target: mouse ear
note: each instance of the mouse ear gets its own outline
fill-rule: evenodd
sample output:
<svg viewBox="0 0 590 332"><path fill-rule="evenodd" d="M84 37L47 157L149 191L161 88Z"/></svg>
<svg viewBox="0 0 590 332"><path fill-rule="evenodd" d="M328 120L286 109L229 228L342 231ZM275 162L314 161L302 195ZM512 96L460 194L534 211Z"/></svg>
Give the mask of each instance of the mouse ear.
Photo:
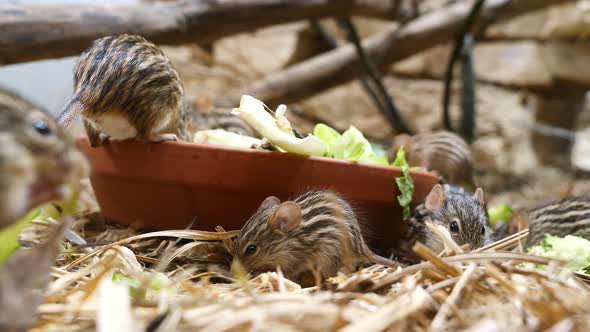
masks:
<svg viewBox="0 0 590 332"><path fill-rule="evenodd" d="M426 198L425 203L426 209L432 212L437 211L443 208L446 201L446 195L441 185L437 183L433 188Z"/></svg>
<svg viewBox="0 0 590 332"><path fill-rule="evenodd" d="M481 188L477 188L474 195L473 196L482 207L485 206L485 199L483 191Z"/></svg>
<svg viewBox="0 0 590 332"><path fill-rule="evenodd" d="M273 207L280 204L280 199L274 196L269 196L261 203L257 211L262 211L269 208Z"/></svg>
<svg viewBox="0 0 590 332"><path fill-rule="evenodd" d="M287 201L280 204L272 216L269 220L270 226L274 229L278 229L284 233L287 233L295 229L300 225L302 218L302 213L301 209L299 205L291 201Z"/></svg>

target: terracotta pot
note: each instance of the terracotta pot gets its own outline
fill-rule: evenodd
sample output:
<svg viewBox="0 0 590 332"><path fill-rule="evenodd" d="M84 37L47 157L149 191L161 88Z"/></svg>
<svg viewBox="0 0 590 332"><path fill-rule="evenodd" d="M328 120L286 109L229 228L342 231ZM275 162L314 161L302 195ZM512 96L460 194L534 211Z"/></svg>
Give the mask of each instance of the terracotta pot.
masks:
<svg viewBox="0 0 590 332"><path fill-rule="evenodd" d="M320 157L311 157L285 153L179 142L145 143L136 141L108 142L101 147L92 149L86 137L78 139L78 145L89 159L92 167L91 182L103 215L111 221L149 229L182 229L196 216L196 221L193 228L203 230L213 230L219 224L227 230L239 229L266 196L274 195L284 200L310 189L333 188L349 201L357 213L366 232L367 241L374 247L391 247L398 239L405 223L402 219L402 210L396 199L398 192L394 179L401 174L400 168L365 164ZM411 171L415 186L414 205L422 201L438 180L431 172Z"/></svg>

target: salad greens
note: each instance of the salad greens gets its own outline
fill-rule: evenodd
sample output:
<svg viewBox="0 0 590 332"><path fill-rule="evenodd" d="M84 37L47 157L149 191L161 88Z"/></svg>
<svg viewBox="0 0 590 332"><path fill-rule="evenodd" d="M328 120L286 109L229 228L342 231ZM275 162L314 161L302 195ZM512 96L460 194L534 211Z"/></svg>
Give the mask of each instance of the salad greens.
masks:
<svg viewBox="0 0 590 332"><path fill-rule="evenodd" d="M157 272L151 273L145 272L145 276L149 279L149 284L144 285L140 279L132 277L126 275L121 273L115 272L112 276L112 282L119 282L127 284L129 287L131 296L141 294L142 287L146 287L152 291L157 292L171 285L171 281L165 274Z"/></svg>
<svg viewBox="0 0 590 332"><path fill-rule="evenodd" d="M327 156L340 159L359 161L379 164L384 165L390 165L383 149L375 148L363 135L358 129L352 126L341 135L334 129L322 123L316 125L313 131L314 136L318 137L328 148L328 152ZM411 213L410 209L410 205L414 191L414 184L410 174L410 168L405 158L405 152L401 146L396 155L396 159L391 165L401 168L402 176L394 179L401 193L397 198L399 203L403 208L403 216L404 220L409 218Z"/></svg>
<svg viewBox="0 0 590 332"><path fill-rule="evenodd" d="M529 253L540 256L570 261L566 266L578 271L582 270L587 273L590 273L590 241L576 236L568 235L562 238L560 237L547 234L545 238L541 244L530 248Z"/></svg>
<svg viewBox="0 0 590 332"><path fill-rule="evenodd" d="M18 237L22 230L26 227L35 219L41 214L41 208L30 211L25 217L15 223L4 228L0 230L0 265L14 252L21 247L18 241Z"/></svg>
<svg viewBox="0 0 590 332"><path fill-rule="evenodd" d="M339 159L370 163L390 166L385 150L380 146L371 144L356 127L351 126L341 134L333 128L321 123L317 124L313 129L313 133L302 139L295 137L292 131L290 123L285 116L286 106L281 104L275 113L267 112L263 103L255 98L244 94L240 101L240 107L233 109L231 113L238 116L272 144L287 152L316 156L324 156ZM397 198L404 211L404 219L408 219L410 215L410 205L414 191L414 184L410 174L410 168L405 158L405 151L401 147L397 152L396 160L391 165L402 168L402 176L394 179L401 193ZM234 141L238 138L226 136L216 136L215 139L219 144L242 145ZM205 134L196 133L196 137L200 137ZM243 144L250 146L250 142Z"/></svg>
<svg viewBox="0 0 590 332"><path fill-rule="evenodd" d="M403 146L398 149L395 160L392 165L400 168L403 176L395 179L397 185L401 193L397 198L399 203L403 208L403 219L405 220L409 218L411 213L410 209L410 205L414 191L414 185L413 181L409 172L410 168L405 158L405 153Z"/></svg>
<svg viewBox="0 0 590 332"><path fill-rule="evenodd" d="M335 156L333 150L332 152L332 147L335 141L341 138L341 135L334 129L322 123L318 123L313 130L313 135L322 141L327 147L326 156L331 157Z"/></svg>
<svg viewBox="0 0 590 332"><path fill-rule="evenodd" d="M324 124L319 124L314 127L313 134L323 142L327 147L326 156L338 159L348 160L372 163L384 165L389 165L386 155L377 155L374 151L372 145L356 127L352 126L341 135L335 130Z"/></svg>
<svg viewBox="0 0 590 332"><path fill-rule="evenodd" d="M1 229L0 230L0 264L4 262L10 255L20 248L18 237L22 230L29 225L36 219L47 220L51 218L56 219L62 215L76 213L80 189L79 183L69 185L70 192L68 197L61 205L61 214L54 204L45 204L32 210L19 220L13 224Z"/></svg>
<svg viewBox="0 0 590 332"><path fill-rule="evenodd" d="M488 209L489 219L491 226L495 227L496 222L509 222L513 214L513 211L510 205L506 203L502 203L494 206Z"/></svg>

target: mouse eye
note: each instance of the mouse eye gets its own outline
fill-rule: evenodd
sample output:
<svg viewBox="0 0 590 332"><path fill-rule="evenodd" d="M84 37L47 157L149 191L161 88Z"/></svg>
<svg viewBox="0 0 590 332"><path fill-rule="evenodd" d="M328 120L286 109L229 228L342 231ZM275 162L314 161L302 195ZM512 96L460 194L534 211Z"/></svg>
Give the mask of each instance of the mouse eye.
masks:
<svg viewBox="0 0 590 332"><path fill-rule="evenodd" d="M254 254L256 252L257 248L255 245L251 244L247 246L244 252L244 256L250 256Z"/></svg>
<svg viewBox="0 0 590 332"><path fill-rule="evenodd" d="M43 135L48 135L51 133L51 129L50 129L48 124L46 121L39 119L37 119L33 121L32 125L35 130L39 133Z"/></svg>
<svg viewBox="0 0 590 332"><path fill-rule="evenodd" d="M457 222L455 221L451 222L451 223L449 228L452 233L459 233L459 227Z"/></svg>
<svg viewBox="0 0 590 332"><path fill-rule="evenodd" d="M482 226L481 231L481 235L485 235L485 228L486 227Z"/></svg>

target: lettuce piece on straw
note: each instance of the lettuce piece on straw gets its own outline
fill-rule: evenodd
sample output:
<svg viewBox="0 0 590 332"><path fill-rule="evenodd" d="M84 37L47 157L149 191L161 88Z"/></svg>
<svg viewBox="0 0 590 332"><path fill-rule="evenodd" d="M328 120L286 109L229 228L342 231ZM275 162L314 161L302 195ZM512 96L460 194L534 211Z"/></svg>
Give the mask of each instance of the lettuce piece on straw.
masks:
<svg viewBox="0 0 590 332"><path fill-rule="evenodd" d="M590 241L580 237L569 235L563 237L554 236L547 234L545 238L541 244L534 246L529 249L529 253L536 255L545 257L565 260L570 262L566 266L577 271L582 270L587 273L590 273Z"/></svg>

